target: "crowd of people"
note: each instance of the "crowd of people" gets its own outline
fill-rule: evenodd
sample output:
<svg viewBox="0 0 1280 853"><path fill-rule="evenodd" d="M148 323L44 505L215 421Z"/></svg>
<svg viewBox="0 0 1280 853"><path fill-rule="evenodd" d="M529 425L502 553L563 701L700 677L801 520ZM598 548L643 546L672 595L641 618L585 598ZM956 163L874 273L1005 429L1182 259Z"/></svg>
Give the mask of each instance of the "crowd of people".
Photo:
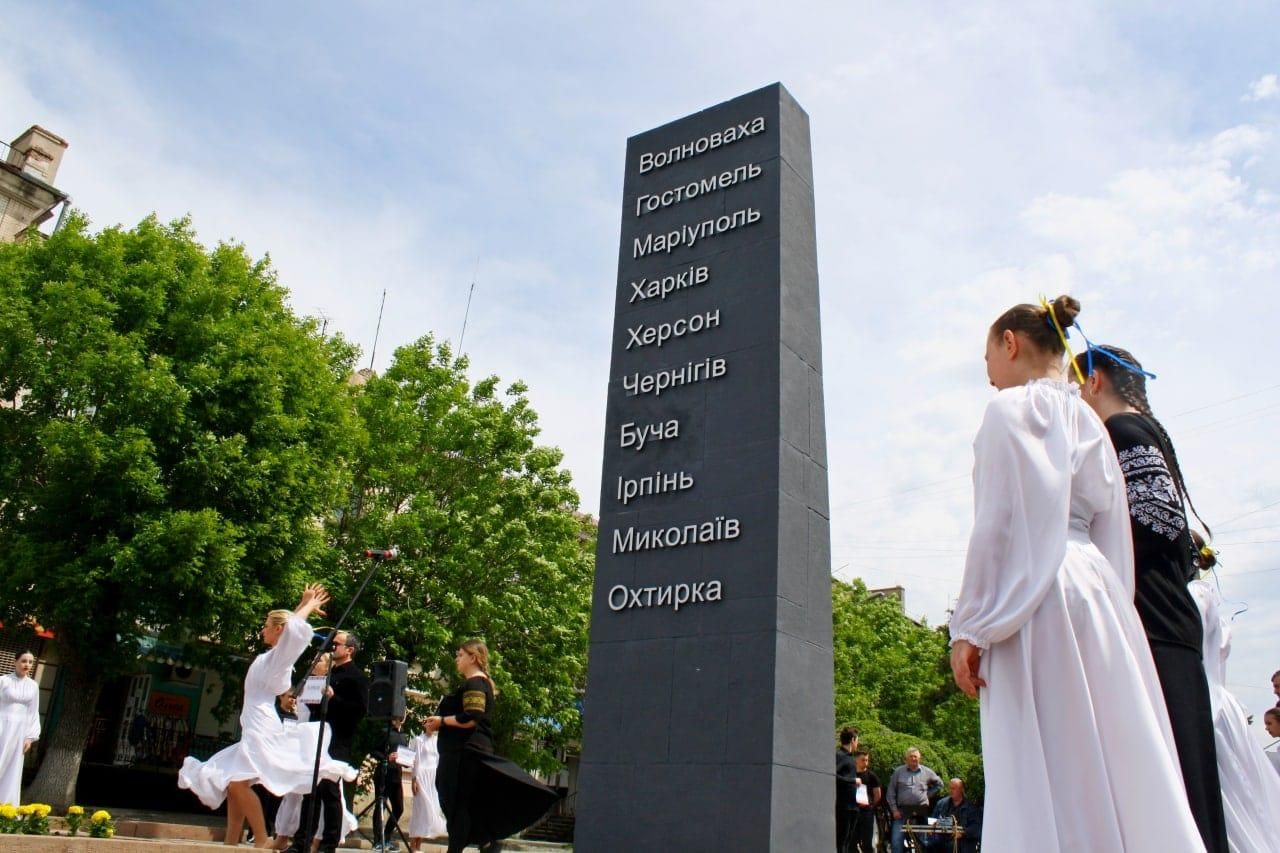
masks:
<svg viewBox="0 0 1280 853"><path fill-rule="evenodd" d="M975 516L962 587L950 624L953 674L960 690L979 698L986 788L983 823L989 851L1207 851L1214 853L1280 850L1280 816L1270 804L1280 782L1274 774L1257 774L1261 750L1242 731L1241 711L1220 680L1229 629L1207 588L1189 586L1209 564L1213 549L1196 545L1188 515L1197 518L1170 436L1152 411L1145 392L1149 374L1128 350L1086 342L1084 351L1065 360L1081 304L1068 296L1015 306L998 317L987 334L986 367L996 391L975 441Z"/></svg>
<svg viewBox="0 0 1280 853"><path fill-rule="evenodd" d="M369 709L369 680L354 660L361 644L354 634L340 630L328 641L329 652L318 657L311 674L324 677L323 688L313 702L300 701L290 680L295 665L314 635L306 617L321 612L329 597L321 586L308 586L294 611L271 611L263 627L262 638L269 649L254 659L245 678L240 740L204 761L187 757L177 782L212 809L227 801L226 845L241 844L246 822L255 847L280 849L292 853L332 853L356 825L343 784L356 780L352 742ZM491 721L497 690L489 672L488 647L476 638L459 646L454 661L463 684L441 701L436 713L422 719L422 731L410 741L402 732L404 718L390 719L385 738L375 753L375 850L399 850L400 822L403 813L402 754L411 750L413 813L407 842L416 851L427 838L447 837L449 853L460 853L471 844L488 853L501 851L503 839L539 820L559 796L493 751Z"/></svg>
<svg viewBox="0 0 1280 853"><path fill-rule="evenodd" d="M1126 349L1089 343L1077 356L1068 344L1081 304L1067 296L1008 309L988 329L985 358L988 377L996 390L974 442L975 515L961 590L950 622L952 671L959 690L979 699L986 794L981 810L966 798L963 779L944 780L911 748L886 781L876 776L853 728L840 731L835 770L837 851L871 853L882 813L892 853L914 848L1004 851L1124 851L1128 853L1280 853L1280 756L1265 753L1249 733L1249 715L1225 686L1232 627L1216 584L1206 579L1217 563L1210 532L1193 505L1171 438L1150 407L1143 364ZM255 847L330 853L357 824L348 803L356 729L368 711L369 680L354 661L361 642L351 632L336 632L312 673L325 679L321 695L300 703L291 684L295 666L315 636L307 618L323 612L329 593L312 584L293 610L271 610L260 631L267 650L253 660L245 677L240 740L203 761L187 757L177 781L212 809L227 803L225 844L240 844L247 826ZM385 850L393 849L404 809L400 756L412 750L413 849L427 837L447 836L449 853L474 845L493 853L505 838L538 820L558 796L494 752L491 722L497 695L484 642L470 639L458 646L454 663L461 684L443 698L412 740L402 733L404 719L391 720L374 779L375 797L389 808L374 828ZM0 682L0 802L18 803L24 754L41 735L32 655L24 652ZM1262 717L1266 732L1280 740L1280 701ZM1280 700L1280 671L1271 680Z"/></svg>
<svg viewBox="0 0 1280 853"><path fill-rule="evenodd" d="M921 749L913 746L905 751L902 764L894 769L887 782L883 783L869 767L870 753L859 747L859 733L856 728L846 727L839 732L840 746L836 754L836 835L837 853L874 853L885 848L878 840L888 837L887 849L893 853L905 853L910 843L917 850L975 853L982 838L982 814L980 809L966 797L963 780L954 777L945 784L947 795L943 797L944 782L936 772L922 763Z"/></svg>
<svg viewBox="0 0 1280 853"><path fill-rule="evenodd" d="M1248 732L1249 715L1225 686L1231 622L1222 609L1218 585L1205 579L1217 563L1208 528L1192 503L1170 435L1153 413L1146 394L1147 371L1131 352L1086 341L1078 356L1068 344L1081 304L1065 297L1015 306L998 317L988 331L985 356L988 378L997 391L974 442L975 513L962 588L949 625L954 680L963 693L979 698L986 791L981 811L965 798L963 780L942 781L911 748L883 786L866 768L855 730L842 731L836 765L837 850L870 853L878 803L887 804L889 849L976 849L985 836L987 851L1075 851L1280 853L1280 756L1265 753ZM1280 739L1280 702L1263 716L1267 733ZM1280 700L1279 671L1272 684Z"/></svg>

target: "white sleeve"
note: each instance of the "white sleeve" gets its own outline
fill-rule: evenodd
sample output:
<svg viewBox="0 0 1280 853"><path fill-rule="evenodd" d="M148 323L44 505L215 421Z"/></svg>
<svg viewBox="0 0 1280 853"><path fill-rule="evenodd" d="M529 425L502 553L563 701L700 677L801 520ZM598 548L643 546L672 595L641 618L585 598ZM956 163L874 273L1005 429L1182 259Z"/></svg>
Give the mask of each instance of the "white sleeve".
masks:
<svg viewBox="0 0 1280 853"><path fill-rule="evenodd" d="M1100 451L1104 461L1103 476L1112 494L1111 506L1095 515L1090 524L1090 539L1114 568L1128 597L1132 600L1136 591L1133 540L1126 485L1115 451L1100 422L1098 429L1103 430Z"/></svg>
<svg viewBox="0 0 1280 853"><path fill-rule="evenodd" d="M1057 578L1065 551L1070 505L1071 449L1061 440L1048 441L1031 430L1025 412L1023 389L1011 389L1000 394L988 407L975 443L975 516L960 594L950 624L951 640L964 639L983 649L1014 635L1029 620Z"/></svg>
<svg viewBox="0 0 1280 853"><path fill-rule="evenodd" d="M292 615L286 624L285 629L275 646L263 654L264 661L262 675L268 685L282 680L289 681L294 665L308 645L313 635L312 628L306 620L296 615Z"/></svg>
<svg viewBox="0 0 1280 853"><path fill-rule="evenodd" d="M38 740L41 734L41 729L39 711L39 689L32 680L32 684L34 688L25 703L27 707L28 717L26 732L24 736L24 740Z"/></svg>

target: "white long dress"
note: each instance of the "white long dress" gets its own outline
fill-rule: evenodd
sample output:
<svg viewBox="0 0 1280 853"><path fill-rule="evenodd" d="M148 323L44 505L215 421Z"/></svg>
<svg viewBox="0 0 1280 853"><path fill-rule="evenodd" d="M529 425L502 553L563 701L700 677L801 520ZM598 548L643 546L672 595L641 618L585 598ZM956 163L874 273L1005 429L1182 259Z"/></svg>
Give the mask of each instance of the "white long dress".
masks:
<svg viewBox="0 0 1280 853"><path fill-rule="evenodd" d="M1125 484L1104 426L1073 389L1060 382L1039 380L1000 392L989 405L975 443L975 518L960 595L950 624L952 639L966 639L982 649L980 704L986 787L983 853L1176 853L1205 850L1187 802L1156 671L1134 604L1134 571Z"/></svg>
<svg viewBox="0 0 1280 853"><path fill-rule="evenodd" d="M409 834L410 838L435 838L447 835L447 825L437 794L435 780L439 758L437 737L424 732L417 735L411 744L415 756L412 772L413 778L417 784L417 791L413 796Z"/></svg>
<svg viewBox="0 0 1280 853"><path fill-rule="evenodd" d="M1234 853L1280 853L1280 777L1273 770L1264 751L1249 733L1246 711L1226 687L1226 661L1230 653L1231 641L1230 624L1221 611L1221 597L1215 585L1203 580L1194 580L1188 586L1202 614L1204 625L1204 664L1211 695L1218 768L1230 850Z"/></svg>
<svg viewBox="0 0 1280 853"><path fill-rule="evenodd" d="M19 677L13 672L0 677L0 803L9 803L15 806L19 805L24 758L24 741L39 739L40 733L38 687L32 677Z"/></svg>
<svg viewBox="0 0 1280 853"><path fill-rule="evenodd" d="M296 834L300 824L303 793L291 793L284 796L276 815L275 835L292 837ZM358 827L357 818L347 805L342 783L340 781L339 789L342 806L342 822L338 842L342 843L348 835ZM296 707L297 720L284 719L285 729L307 723L310 715L310 709L306 704L298 703ZM324 817L321 811L317 825L316 838L321 837L324 829Z"/></svg>
<svg viewBox="0 0 1280 853"><path fill-rule="evenodd" d="M250 780L260 783L277 796L310 791L318 737L323 733L327 746L322 750L321 779L353 781L357 771L343 762L330 758L327 750L328 724L308 723L285 726L276 711L275 698L290 688L290 678L295 661L307 647L313 632L306 620L292 615L276 645L255 658L248 670L244 684L244 702L240 717L241 739L203 762L188 756L179 772L178 786L192 790L208 808L216 808L224 801L228 784L233 781Z"/></svg>

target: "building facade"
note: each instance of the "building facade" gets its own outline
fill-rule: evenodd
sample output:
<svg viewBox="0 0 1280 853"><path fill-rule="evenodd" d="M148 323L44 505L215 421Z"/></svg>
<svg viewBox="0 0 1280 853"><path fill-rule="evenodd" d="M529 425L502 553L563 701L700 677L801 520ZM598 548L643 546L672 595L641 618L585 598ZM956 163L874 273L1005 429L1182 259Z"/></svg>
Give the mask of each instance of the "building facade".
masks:
<svg viewBox="0 0 1280 853"><path fill-rule="evenodd" d="M53 217L55 210L65 213L70 200L68 195L55 187L54 182L68 144L64 139L34 124L6 146L0 143L0 241L8 242L39 233L39 227Z"/></svg>

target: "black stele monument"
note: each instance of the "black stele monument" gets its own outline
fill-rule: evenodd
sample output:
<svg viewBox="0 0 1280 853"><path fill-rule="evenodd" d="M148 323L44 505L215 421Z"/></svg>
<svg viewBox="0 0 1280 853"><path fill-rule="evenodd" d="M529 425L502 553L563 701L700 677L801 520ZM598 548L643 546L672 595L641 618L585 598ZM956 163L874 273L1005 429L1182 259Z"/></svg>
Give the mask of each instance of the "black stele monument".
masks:
<svg viewBox="0 0 1280 853"><path fill-rule="evenodd" d="M834 790L830 542L811 155L807 114L778 83L634 137L628 142L588 678L575 847L579 852L828 851L834 848Z"/></svg>

